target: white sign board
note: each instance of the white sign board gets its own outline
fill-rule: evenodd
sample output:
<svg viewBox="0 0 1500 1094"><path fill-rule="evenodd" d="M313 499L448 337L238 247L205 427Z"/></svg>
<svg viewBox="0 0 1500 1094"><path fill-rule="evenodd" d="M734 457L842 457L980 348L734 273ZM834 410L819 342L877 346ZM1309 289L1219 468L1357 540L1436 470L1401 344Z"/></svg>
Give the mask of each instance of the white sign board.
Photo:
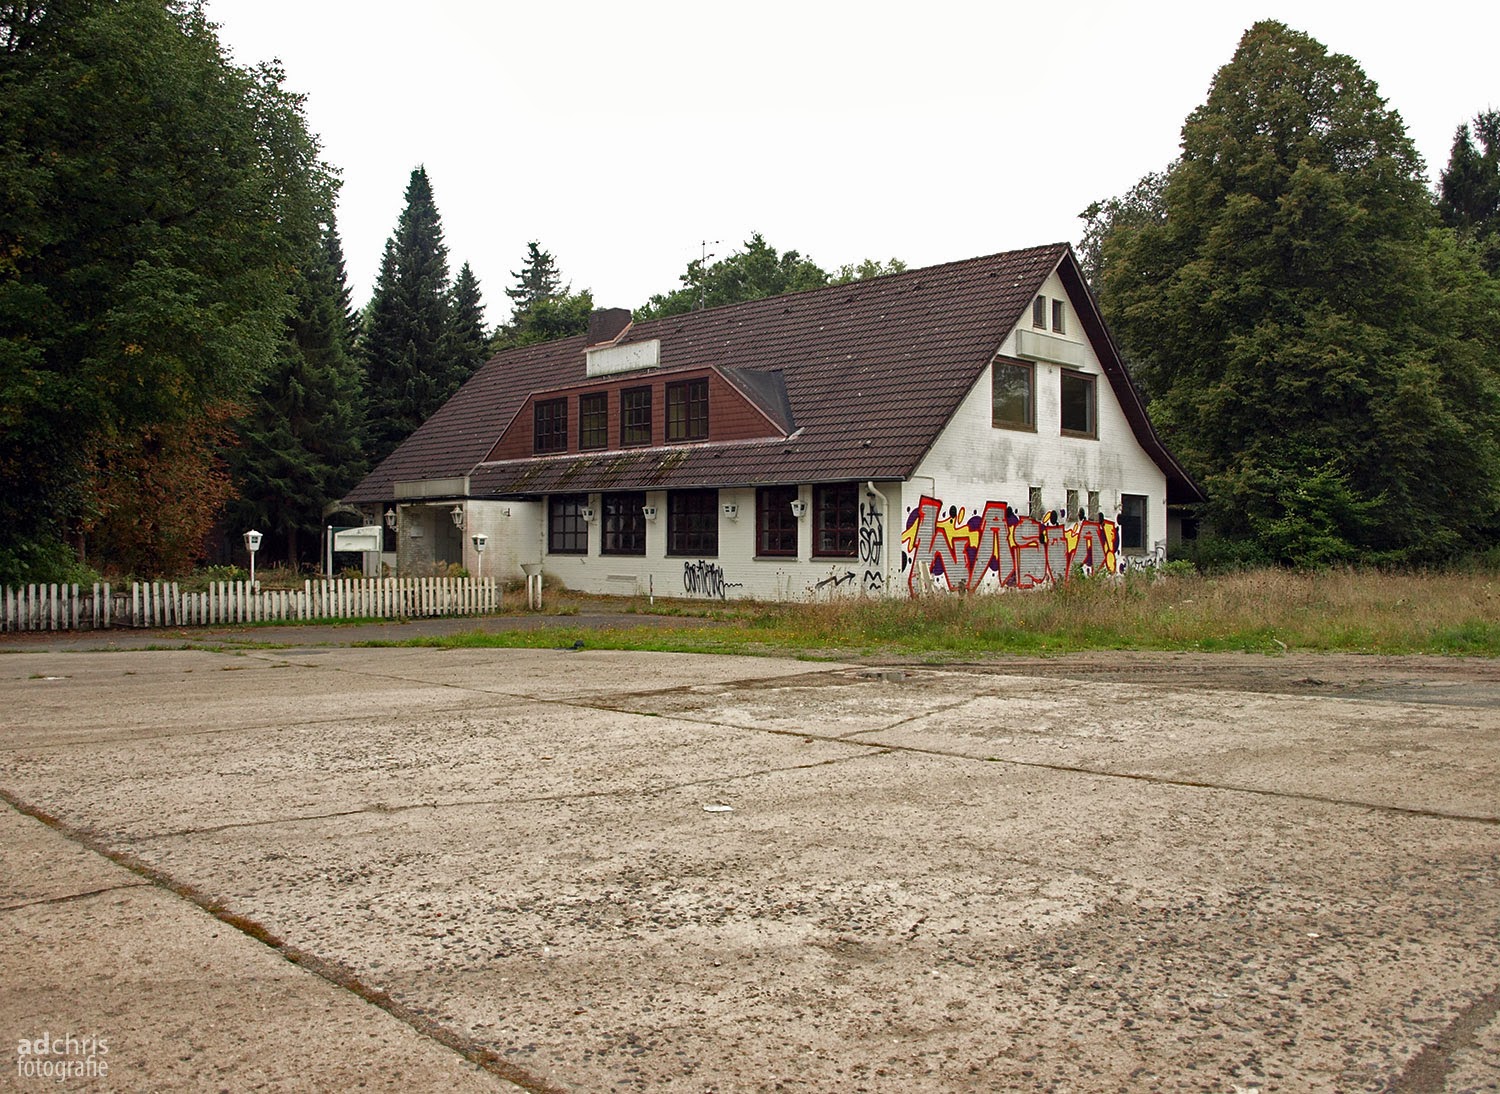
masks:
<svg viewBox="0 0 1500 1094"><path fill-rule="evenodd" d="M340 552L377 552L383 549L383 528L377 524L335 532L333 550Z"/></svg>

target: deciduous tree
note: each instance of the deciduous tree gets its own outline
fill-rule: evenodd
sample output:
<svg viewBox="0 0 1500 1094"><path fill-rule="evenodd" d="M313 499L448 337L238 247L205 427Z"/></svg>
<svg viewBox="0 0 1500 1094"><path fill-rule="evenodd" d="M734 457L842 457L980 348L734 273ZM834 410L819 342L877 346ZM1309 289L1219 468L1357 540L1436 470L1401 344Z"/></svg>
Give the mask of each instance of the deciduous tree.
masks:
<svg viewBox="0 0 1500 1094"><path fill-rule="evenodd" d="M796 251L777 252L760 233L754 233L741 249L727 257L706 267L701 259L692 260L680 278L684 287L668 293L655 295L635 313L637 319L657 318L684 313L702 307L713 307L825 286L830 282L829 274Z"/></svg>
<svg viewBox="0 0 1500 1094"><path fill-rule="evenodd" d="M300 257L317 232L316 209L329 206L335 184L303 119L301 98L286 91L275 65L243 70L227 62L200 8L155 0L72 0L65 2L0 3L0 465L0 584L41 575L25 560L57 556L45 547L90 525L102 528L129 481L122 452L147 462L170 450L174 462L214 459L202 446L169 444L219 409L244 397L275 355ZM200 480L208 465L201 463L178 490L162 490L159 505L189 504L186 483ZM94 544L108 558L112 544L96 536Z"/></svg>
<svg viewBox="0 0 1500 1094"><path fill-rule="evenodd" d="M1420 163L1401 121L1356 62L1279 23L1252 26L1182 129L1182 157L1168 172L1157 212L1118 224L1103 242L1100 285L1102 304L1151 400L1151 417L1210 494L1213 523L1221 532L1252 542L1265 557L1287 562L1429 561L1461 550L1476 528L1493 528L1500 498L1500 472L1492 442L1499 424L1494 351L1482 332L1488 281L1437 222Z"/></svg>

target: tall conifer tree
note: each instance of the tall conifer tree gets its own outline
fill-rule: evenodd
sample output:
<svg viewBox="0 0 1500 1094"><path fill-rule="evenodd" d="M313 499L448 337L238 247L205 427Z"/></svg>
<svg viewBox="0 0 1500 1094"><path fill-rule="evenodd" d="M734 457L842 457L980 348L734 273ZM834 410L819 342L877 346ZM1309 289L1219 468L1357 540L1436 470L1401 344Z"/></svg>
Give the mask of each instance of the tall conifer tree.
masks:
<svg viewBox="0 0 1500 1094"><path fill-rule="evenodd" d="M449 362L450 394L465 382L484 362L488 354L488 336L484 323L484 311L479 282L468 263L461 267L452 289L447 354Z"/></svg>
<svg viewBox="0 0 1500 1094"><path fill-rule="evenodd" d="M393 234L387 241L373 297L368 307L362 349L367 399L368 456L378 463L437 409L454 388L447 350L450 307L448 262L440 218L426 170L420 166L413 171L405 194L406 203Z"/></svg>
<svg viewBox="0 0 1500 1094"><path fill-rule="evenodd" d="M337 243L332 225L309 252L295 296L296 304L273 368L252 398L251 409L238 425L240 444L229 454L239 498L230 508L230 521L234 527L255 527L267 533L266 550L270 559L292 562L316 561L325 504L338 499L363 473L362 441L363 409L359 368L347 351L347 285L331 258Z"/></svg>

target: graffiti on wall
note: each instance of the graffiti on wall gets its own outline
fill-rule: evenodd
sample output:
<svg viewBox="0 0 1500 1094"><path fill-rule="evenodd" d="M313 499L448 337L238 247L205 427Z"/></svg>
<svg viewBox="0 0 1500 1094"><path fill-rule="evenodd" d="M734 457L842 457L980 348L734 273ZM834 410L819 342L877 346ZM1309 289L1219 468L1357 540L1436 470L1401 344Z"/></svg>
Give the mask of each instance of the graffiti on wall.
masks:
<svg viewBox="0 0 1500 1094"><path fill-rule="evenodd" d="M859 536L858 557L863 570L861 586L865 592L879 594L884 589L884 577L882 569L885 536L882 514L869 502L860 502L861 522Z"/></svg>
<svg viewBox="0 0 1500 1094"><path fill-rule="evenodd" d="M1082 514L1072 521L1058 511L1048 513L1041 520L1011 510L1005 502L988 501L982 511L969 516L961 506L943 507L941 500L924 495L909 515L902 537L902 568L907 572L909 591L915 596L927 585L938 586L940 581L953 591L975 591L988 579L999 587L1025 589L1067 580L1072 574L1115 573L1160 565L1158 554L1127 560L1118 550L1119 529L1116 522Z"/></svg>
<svg viewBox="0 0 1500 1094"><path fill-rule="evenodd" d="M742 588L742 583L731 583L726 581L723 569L715 562L701 559L696 562L684 562L683 584L686 595L721 599L725 599L727 590Z"/></svg>

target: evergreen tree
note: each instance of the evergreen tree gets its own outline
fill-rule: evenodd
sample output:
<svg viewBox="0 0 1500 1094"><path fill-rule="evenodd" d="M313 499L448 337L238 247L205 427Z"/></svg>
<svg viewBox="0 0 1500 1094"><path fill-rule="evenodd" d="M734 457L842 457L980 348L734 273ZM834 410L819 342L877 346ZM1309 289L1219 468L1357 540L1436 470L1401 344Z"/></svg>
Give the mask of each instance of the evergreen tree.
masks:
<svg viewBox="0 0 1500 1094"><path fill-rule="evenodd" d="M1209 493L1213 525L1273 560L1317 564L1353 559L1419 562L1459 550L1476 527L1493 526L1500 497L1500 471L1492 448L1500 418L1497 408L1495 354L1482 333L1487 278L1439 230L1417 155L1399 119L1356 63L1278 22L1252 26L1182 130L1182 153L1160 193L1161 213L1118 225L1102 245L1101 301L1150 397L1152 418ZM1421 516L1433 512L1467 514L1467 525Z"/></svg>
<svg viewBox="0 0 1500 1094"><path fill-rule="evenodd" d="M517 279L516 287L505 290L512 303L512 326L517 327L521 325L526 314L542 301L568 292L568 288L563 288L561 276L557 270L553 256L547 251L542 249L536 240L528 244L527 258L521 271L512 271L512 276Z"/></svg>
<svg viewBox="0 0 1500 1094"><path fill-rule="evenodd" d="M517 279L515 288L505 290L514 307L510 322L496 331L490 345L490 352L548 341L586 332L593 303L590 290L573 293L570 285L564 285L552 255L534 241L528 244L527 258L521 271L511 273Z"/></svg>
<svg viewBox="0 0 1500 1094"><path fill-rule="evenodd" d="M484 324L484 307L481 296L479 282L469 265L465 263L461 268L451 291L450 320L445 355L449 360L450 394L465 382L484 362L489 354L489 339Z"/></svg>
<svg viewBox="0 0 1500 1094"><path fill-rule="evenodd" d="M689 312L700 307L713 307L825 286L831 281L828 273L793 250L780 254L758 233L754 233L740 251L705 268L701 259L692 260L680 278L684 287L669 293L655 295L635 313L637 319L657 318Z"/></svg>
<svg viewBox="0 0 1500 1094"><path fill-rule="evenodd" d="M385 247L374 293L367 310L361 348L365 374L368 455L374 463L384 458L442 404L455 387L447 354L450 317L449 274L440 218L426 170L420 166L413 171L405 194L406 204Z"/></svg>
<svg viewBox="0 0 1500 1094"><path fill-rule="evenodd" d="M1500 275L1500 111L1487 111L1475 117L1473 135L1467 124L1460 126L1456 133L1448 164L1441 174L1438 207L1444 223L1454 228L1462 240L1475 246L1491 274ZM1475 148L1473 136L1478 136L1481 147Z"/></svg>
<svg viewBox="0 0 1500 1094"><path fill-rule="evenodd" d="M266 558L294 563L316 561L325 505L337 499L362 475L362 394L358 367L345 349L348 317L344 304L348 291L332 259L337 240L331 224L321 241L310 249L296 293L296 304L272 370L252 398L250 410L238 424L239 444L229 455L239 499L230 509L232 526L258 528L267 534Z"/></svg>
<svg viewBox="0 0 1500 1094"><path fill-rule="evenodd" d="M331 219L323 235L325 258L338 291L338 306L342 314L342 341L346 355L353 359L362 325L360 312L354 307L348 280L347 267L340 236Z"/></svg>

